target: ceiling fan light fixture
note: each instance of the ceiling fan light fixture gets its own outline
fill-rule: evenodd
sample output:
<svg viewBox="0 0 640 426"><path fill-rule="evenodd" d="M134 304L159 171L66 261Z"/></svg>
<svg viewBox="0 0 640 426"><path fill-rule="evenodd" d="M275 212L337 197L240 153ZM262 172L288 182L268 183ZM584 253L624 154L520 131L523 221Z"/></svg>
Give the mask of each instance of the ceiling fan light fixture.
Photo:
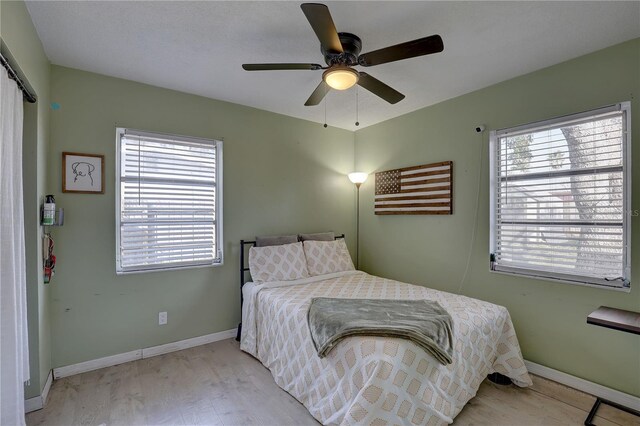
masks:
<svg viewBox="0 0 640 426"><path fill-rule="evenodd" d="M358 82L359 77L359 73L355 70L349 67L341 66L335 66L326 70L323 74L323 79L327 85L336 90L345 90L350 88Z"/></svg>

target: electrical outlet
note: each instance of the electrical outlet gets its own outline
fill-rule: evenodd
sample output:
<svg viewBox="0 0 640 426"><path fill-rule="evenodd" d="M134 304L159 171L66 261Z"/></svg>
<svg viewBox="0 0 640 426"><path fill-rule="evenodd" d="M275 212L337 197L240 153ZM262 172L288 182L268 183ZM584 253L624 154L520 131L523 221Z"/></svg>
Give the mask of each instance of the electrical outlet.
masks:
<svg viewBox="0 0 640 426"><path fill-rule="evenodd" d="M166 325L167 323L167 312L159 312L158 317L158 324L161 325Z"/></svg>

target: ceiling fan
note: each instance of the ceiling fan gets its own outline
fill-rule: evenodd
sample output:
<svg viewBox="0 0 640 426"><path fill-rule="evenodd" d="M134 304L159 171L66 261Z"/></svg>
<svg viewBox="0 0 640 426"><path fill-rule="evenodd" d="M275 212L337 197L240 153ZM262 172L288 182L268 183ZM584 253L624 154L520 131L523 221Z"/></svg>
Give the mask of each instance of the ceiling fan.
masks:
<svg viewBox="0 0 640 426"><path fill-rule="evenodd" d="M322 80L305 103L305 107L319 104L331 88L338 90L345 90L357 84L388 102L394 104L404 99L404 95L379 80L364 72L357 71L353 67L357 65L367 67L440 52L444 50L443 41L439 35L434 35L380 49L360 55L362 44L360 37L350 33L337 32L329 10L326 5L313 3L305 3L300 6L321 44L321 50L327 66L311 63L286 63L242 64L243 69L249 71L280 70L324 70Z"/></svg>

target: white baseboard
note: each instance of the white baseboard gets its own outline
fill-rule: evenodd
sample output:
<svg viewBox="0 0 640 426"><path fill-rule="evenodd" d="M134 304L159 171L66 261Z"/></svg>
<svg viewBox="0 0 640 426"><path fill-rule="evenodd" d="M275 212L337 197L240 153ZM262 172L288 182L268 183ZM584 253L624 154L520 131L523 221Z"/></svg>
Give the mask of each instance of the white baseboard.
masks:
<svg viewBox="0 0 640 426"><path fill-rule="evenodd" d="M53 381L53 370L50 370L42 392L42 397L43 407L46 406L49 392Z"/></svg>
<svg viewBox="0 0 640 426"><path fill-rule="evenodd" d="M54 377L57 379L103 368L120 364L142 358L142 349L114 355L70 365L57 368L54 369Z"/></svg>
<svg viewBox="0 0 640 426"><path fill-rule="evenodd" d="M41 395L31 398L25 400L24 407L25 413L29 413L43 408L43 400Z"/></svg>
<svg viewBox="0 0 640 426"><path fill-rule="evenodd" d="M218 341L230 338L236 336L236 328L224 331L215 333L152 347L140 349L71 365L55 368L53 371L54 378L56 379L95 370L120 364L131 361L155 356L185 349Z"/></svg>
<svg viewBox="0 0 640 426"><path fill-rule="evenodd" d="M234 337L236 336L236 329L229 330L179 341L167 344L142 349L142 359L159 355L177 351L194 347Z"/></svg>
<svg viewBox="0 0 640 426"><path fill-rule="evenodd" d="M45 407L48 395L53 379L53 370L50 370L46 381L43 389L41 395L25 400L25 413L27 413L41 409Z"/></svg>
<svg viewBox="0 0 640 426"><path fill-rule="evenodd" d="M591 382L545 366L525 360L525 365L530 373L537 375L587 393L622 405L636 410L640 411L640 397L632 395Z"/></svg>

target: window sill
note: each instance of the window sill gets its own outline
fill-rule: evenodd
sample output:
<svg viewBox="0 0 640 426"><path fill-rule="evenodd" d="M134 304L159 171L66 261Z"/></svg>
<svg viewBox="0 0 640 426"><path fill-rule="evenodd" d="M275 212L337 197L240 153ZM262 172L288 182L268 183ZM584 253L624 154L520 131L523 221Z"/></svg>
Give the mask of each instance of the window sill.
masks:
<svg viewBox="0 0 640 426"><path fill-rule="evenodd" d="M585 283L580 282L548 277L529 275L510 272L502 271L497 271L489 269L489 272L494 274L507 275L526 279L541 280L584 287L588 287L598 289L607 290L625 293L630 293L632 288L628 287L611 287L602 285Z"/></svg>
<svg viewBox="0 0 640 426"><path fill-rule="evenodd" d="M146 273L159 272L177 271L191 269L196 269L216 267L223 266L225 261L220 261L222 262L212 264L204 265L200 265L182 266L162 268L153 269L149 269L130 271L116 271L116 275L126 275Z"/></svg>

